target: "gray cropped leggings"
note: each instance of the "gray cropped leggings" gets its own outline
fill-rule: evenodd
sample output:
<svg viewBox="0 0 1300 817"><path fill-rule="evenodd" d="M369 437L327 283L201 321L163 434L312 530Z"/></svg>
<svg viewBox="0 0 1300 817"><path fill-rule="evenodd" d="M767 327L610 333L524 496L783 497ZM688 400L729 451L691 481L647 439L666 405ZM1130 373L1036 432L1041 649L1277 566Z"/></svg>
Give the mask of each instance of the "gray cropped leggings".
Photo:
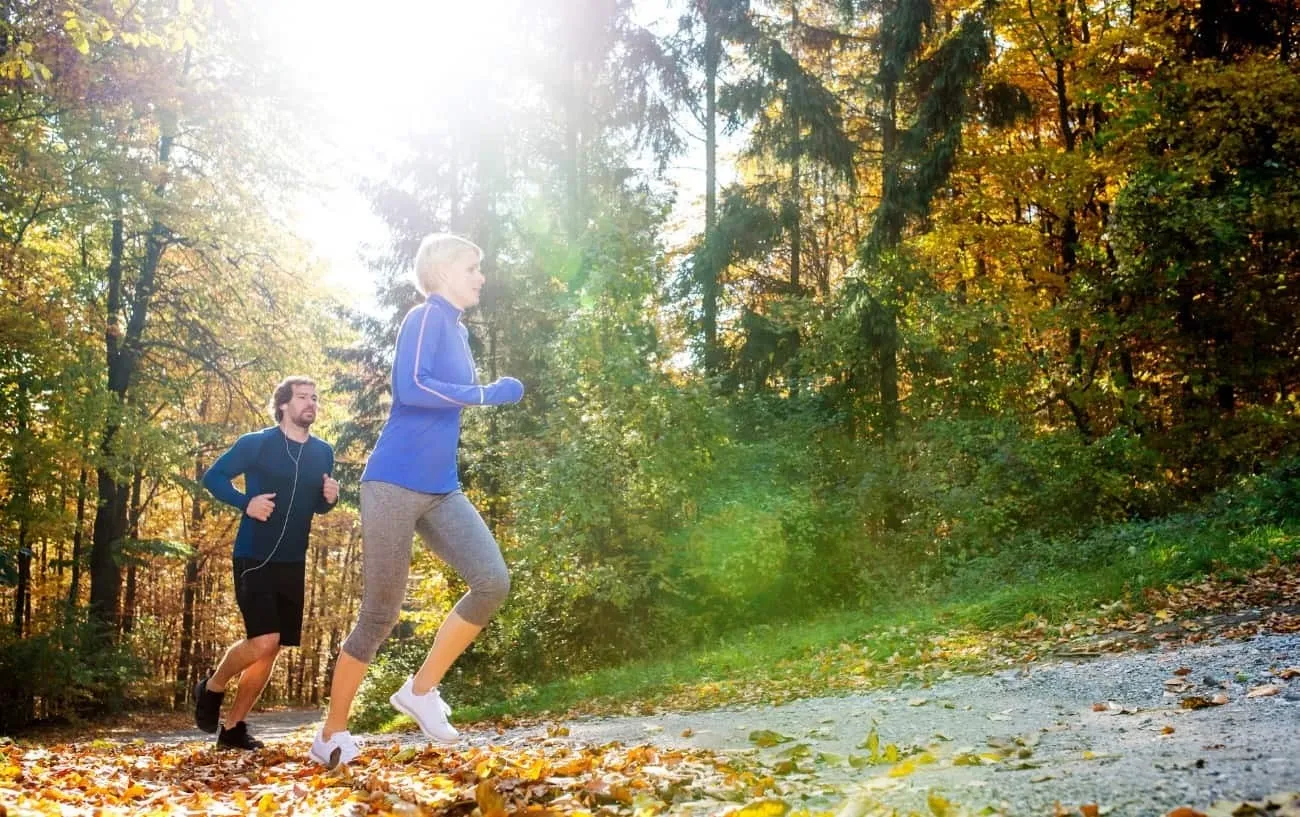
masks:
<svg viewBox="0 0 1300 817"><path fill-rule="evenodd" d="M420 493L387 482L367 481L361 484L361 518L363 542L363 597L358 622L341 647L351 656L369 664L398 620L407 585L413 535L418 532L425 545L450 566L467 582L469 589L452 610L468 623L485 626L508 594L510 580L500 549L478 512L460 490L447 494Z"/></svg>

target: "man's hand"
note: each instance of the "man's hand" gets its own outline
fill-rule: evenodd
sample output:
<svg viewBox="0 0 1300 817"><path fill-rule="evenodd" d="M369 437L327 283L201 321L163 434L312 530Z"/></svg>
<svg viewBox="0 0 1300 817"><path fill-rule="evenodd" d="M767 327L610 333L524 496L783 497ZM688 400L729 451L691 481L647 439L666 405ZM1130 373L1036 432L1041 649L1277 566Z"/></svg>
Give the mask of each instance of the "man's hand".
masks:
<svg viewBox="0 0 1300 817"><path fill-rule="evenodd" d="M339 483L328 474L324 474L323 495L326 501L332 505L336 503L339 495Z"/></svg>
<svg viewBox="0 0 1300 817"><path fill-rule="evenodd" d="M265 522L275 509L275 503L272 501L276 495L275 493L268 493L255 496L248 503L244 512L253 519L260 521Z"/></svg>

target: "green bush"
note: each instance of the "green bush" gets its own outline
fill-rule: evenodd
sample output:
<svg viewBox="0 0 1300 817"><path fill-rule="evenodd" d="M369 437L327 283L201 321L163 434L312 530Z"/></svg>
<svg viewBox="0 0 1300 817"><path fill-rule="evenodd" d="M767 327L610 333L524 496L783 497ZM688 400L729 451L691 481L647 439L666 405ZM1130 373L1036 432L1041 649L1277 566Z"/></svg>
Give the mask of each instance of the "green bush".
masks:
<svg viewBox="0 0 1300 817"><path fill-rule="evenodd" d="M408 677L418 670L428 651L429 643L421 639L391 639L369 667L355 700L350 728L356 731L376 731L398 714L389 702L389 697L403 685Z"/></svg>
<svg viewBox="0 0 1300 817"><path fill-rule="evenodd" d="M128 691L132 682L143 673L140 663L126 648L99 637L96 630L86 622L73 622L48 633L25 638L0 641L0 732L13 733L39 721L74 719L118 710L129 702Z"/></svg>
<svg viewBox="0 0 1300 817"><path fill-rule="evenodd" d="M955 569L951 584L957 591L978 594L996 585L1050 580L1056 574L1108 568L1138 586L1187 578L1222 568L1253 568L1272 558L1290 558L1296 551L1297 502L1300 498L1300 466L1288 460L1260 476L1243 478L1195 505L1158 518L1105 524L1079 533L1054 537L1032 534L1016 537L1003 550L967 560Z"/></svg>

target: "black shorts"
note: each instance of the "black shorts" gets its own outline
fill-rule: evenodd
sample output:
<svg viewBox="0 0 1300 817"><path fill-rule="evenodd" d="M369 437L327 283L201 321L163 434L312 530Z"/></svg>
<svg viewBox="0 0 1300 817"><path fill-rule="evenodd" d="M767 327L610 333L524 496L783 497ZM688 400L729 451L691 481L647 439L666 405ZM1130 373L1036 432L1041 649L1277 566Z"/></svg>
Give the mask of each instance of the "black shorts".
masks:
<svg viewBox="0 0 1300 817"><path fill-rule="evenodd" d="M261 566L261 560L236 557L233 561L235 596L245 624L247 638L276 633L280 634L280 646L300 646L304 603L305 562L268 562Z"/></svg>

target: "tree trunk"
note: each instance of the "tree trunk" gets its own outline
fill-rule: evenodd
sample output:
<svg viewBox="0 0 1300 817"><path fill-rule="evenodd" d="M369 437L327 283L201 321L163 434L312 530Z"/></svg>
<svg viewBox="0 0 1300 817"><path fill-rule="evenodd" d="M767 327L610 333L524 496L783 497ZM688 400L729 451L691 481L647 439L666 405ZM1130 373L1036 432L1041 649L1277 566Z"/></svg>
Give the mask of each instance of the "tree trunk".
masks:
<svg viewBox="0 0 1300 817"><path fill-rule="evenodd" d="M1208 59L1220 57L1222 53L1221 40L1221 26L1225 8L1231 5L1223 0L1201 0L1197 13L1195 52L1198 57Z"/></svg>
<svg viewBox="0 0 1300 817"><path fill-rule="evenodd" d="M136 603L136 579L137 565L134 559L128 564L126 590L121 619L122 632L129 633L134 630ZM140 536L141 496L143 477L142 470L138 467L134 470L129 503L128 537L133 540L138 540Z"/></svg>
<svg viewBox="0 0 1300 817"><path fill-rule="evenodd" d="M887 302L881 302L878 307L885 326L879 349L879 394L881 406L882 436L886 446L892 446L897 438L897 421L899 416L897 354L897 317L894 306ZM897 201L901 177L897 115L898 77L892 77L883 86L883 113L881 135L882 169L882 207L889 199L891 207L902 207ZM881 248L895 248L902 240L902 216L886 213L884 227L880 236Z"/></svg>
<svg viewBox="0 0 1300 817"><path fill-rule="evenodd" d="M1055 80L1054 87L1057 103L1058 123L1066 154L1076 151L1079 130L1072 119L1066 72L1065 56L1072 35L1068 0L1058 0L1056 13L1057 21L1057 39L1054 57ZM1074 416L1077 427L1086 440L1092 438L1090 421L1086 407L1069 393L1070 385L1081 387L1084 367L1081 327L1070 326L1067 331L1068 357L1072 381L1062 392L1062 398ZM1077 257L1079 238L1076 213L1072 208L1067 210L1063 218L1060 250L1061 276L1067 282L1071 280L1077 268Z"/></svg>
<svg viewBox="0 0 1300 817"><path fill-rule="evenodd" d="M718 0L704 0L705 46L705 170L706 180L705 203L705 247L715 240L716 220L717 152L717 80L721 47L717 11ZM702 281L702 302L705 370L710 376L718 373L721 363L717 334L717 314L721 272L710 259L707 274Z"/></svg>
<svg viewBox="0 0 1300 817"><path fill-rule="evenodd" d="M71 556L71 577L68 598L68 606L71 612L76 609L79 599L79 588L81 571L82 551L82 544L84 533L87 489L88 485L88 470L83 463L80 468L78 484L76 517Z"/></svg>
<svg viewBox="0 0 1300 817"><path fill-rule="evenodd" d="M879 386L882 409L882 436L887 446L892 446L897 440L897 429L899 417L899 400L897 358L897 345L898 337L897 316L894 309L887 307L882 310L887 325L882 337L880 351L880 381Z"/></svg>
<svg viewBox="0 0 1300 817"><path fill-rule="evenodd" d="M1290 61L1293 47L1292 42L1294 7L1294 0L1284 0L1280 23L1281 30L1280 45L1280 60L1285 63Z"/></svg>
<svg viewBox="0 0 1300 817"><path fill-rule="evenodd" d="M801 284L801 252L802 246L801 223L802 194L801 189L801 121L792 104L789 111L791 147L792 151L791 166L790 218L791 222L789 226L791 239L790 282L792 290L797 292ZM798 31L799 23L798 0L791 0L791 57L798 62ZM787 88L787 99L792 101L793 91Z"/></svg>
<svg viewBox="0 0 1300 817"><path fill-rule="evenodd" d="M186 563L182 600L182 617L179 652L176 674L177 685L174 694L174 705L179 707L189 698L194 655L195 604L198 590L200 559L199 547L195 546ZM192 535L196 535L203 518L202 506L198 496L193 496L191 505L190 528ZM205 470L201 456L196 456L194 463L194 476L196 484L200 481ZM204 419L207 404L205 399L200 403L199 412L200 419Z"/></svg>
<svg viewBox="0 0 1300 817"><path fill-rule="evenodd" d="M111 257L108 272L106 351L109 389L117 399L118 407L126 404L129 387L139 360L140 346L157 282L158 267L166 246L167 229L155 216L146 239L145 255L135 284L129 320L123 335L118 322L122 302L123 220L120 210L112 221ZM113 552L127 529L127 487L119 482L112 466L117 456L116 437L120 427L119 420L109 416L101 444L102 464L97 470L99 498L92 537L90 610L92 621L116 631L118 606L121 587L121 571ZM158 159L161 166L168 165L174 135L165 131L159 142ZM154 189L160 197L165 189L161 181Z"/></svg>
<svg viewBox="0 0 1300 817"><path fill-rule="evenodd" d="M320 583L324 580L324 571L322 567L323 557L326 546L322 544L313 545L309 577L311 585L306 608L310 615L313 625L309 631L313 636L309 641L307 637L308 633L304 633L303 641L304 649L310 642L313 651L312 672L313 699L316 694L315 672L318 665L314 654L318 640L314 636L316 630L315 623L321 621L321 615L317 609L318 597L323 598L323 593L318 592ZM297 699L300 703L303 695L306 662L305 656L299 667Z"/></svg>
<svg viewBox="0 0 1300 817"><path fill-rule="evenodd" d="M12 489L18 513L18 575L14 598L13 627L17 638L24 637L24 626L31 590L31 551L27 543L30 511L30 490L28 485L26 457L28 448L29 418L30 407L28 378L26 374L20 374L17 380L17 425L16 444L9 464L14 483Z"/></svg>
<svg viewBox="0 0 1300 817"><path fill-rule="evenodd" d="M19 523L18 546L18 577L15 595L13 626L17 638L24 638L24 626L31 590L31 552L27 545L28 525L25 513Z"/></svg>
<svg viewBox="0 0 1300 817"><path fill-rule="evenodd" d="M106 463L97 468L98 503L92 534L90 561L91 582L90 609L92 620L116 628L120 571L113 557L111 548L125 530L125 500L123 488L116 480L110 467ZM105 340L110 389L120 397L125 390L117 388L122 379L122 362L120 315L122 304L122 271L124 247L124 221L119 213L113 220L111 229L110 260L107 272L107 322ZM117 419L110 412L100 449L104 461L112 456L116 434L119 428Z"/></svg>

